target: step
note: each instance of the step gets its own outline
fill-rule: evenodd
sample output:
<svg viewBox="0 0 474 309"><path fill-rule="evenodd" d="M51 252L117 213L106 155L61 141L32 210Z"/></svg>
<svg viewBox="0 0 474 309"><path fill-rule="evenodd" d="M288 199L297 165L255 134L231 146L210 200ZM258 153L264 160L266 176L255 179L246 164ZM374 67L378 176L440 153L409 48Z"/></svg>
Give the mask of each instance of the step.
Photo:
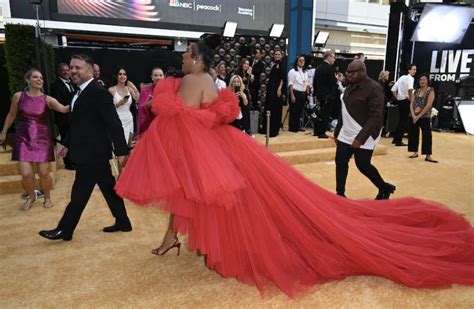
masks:
<svg viewBox="0 0 474 309"><path fill-rule="evenodd" d="M1 153L0 154L0 176L16 175L20 174L18 172L18 165L16 161L12 161L11 158L12 154L3 152Z"/></svg>
<svg viewBox="0 0 474 309"><path fill-rule="evenodd" d="M21 176L19 175L11 175L9 176L4 176L0 177L0 195L12 194L19 193L23 193L25 192L21 184ZM35 189L39 189L40 188L39 183L39 179L37 175L36 174ZM53 187L55 183L55 177L53 172L50 174L53 180Z"/></svg>
<svg viewBox="0 0 474 309"><path fill-rule="evenodd" d="M286 142L270 143L269 147L274 153L286 152L302 150L321 149L326 148L331 148L335 147L335 142L331 139L321 139L313 138L309 140L296 141L292 142L284 141Z"/></svg>
<svg viewBox="0 0 474 309"><path fill-rule="evenodd" d="M328 148L315 149L292 151L283 152L275 153L279 156L285 160L292 165L304 164L321 162L334 161L336 152L336 147ZM374 152L374 155L387 155L387 149L384 145L379 145Z"/></svg>
<svg viewBox="0 0 474 309"><path fill-rule="evenodd" d="M0 177L2 176L19 175L18 166L18 162L16 161L12 161L11 158L12 154L3 152L1 153L0 154ZM56 162L51 162L51 166L50 171L55 171L56 169ZM35 171L37 171L36 166L35 167Z"/></svg>

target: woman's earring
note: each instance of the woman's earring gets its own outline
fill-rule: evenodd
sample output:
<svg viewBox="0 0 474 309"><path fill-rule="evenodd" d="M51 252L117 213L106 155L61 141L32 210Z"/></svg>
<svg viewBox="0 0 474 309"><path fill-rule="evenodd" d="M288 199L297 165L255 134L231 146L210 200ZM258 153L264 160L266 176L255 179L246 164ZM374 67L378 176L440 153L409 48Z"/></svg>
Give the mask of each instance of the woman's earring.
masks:
<svg viewBox="0 0 474 309"><path fill-rule="evenodd" d="M193 67L196 63L196 60L193 60Z"/></svg>

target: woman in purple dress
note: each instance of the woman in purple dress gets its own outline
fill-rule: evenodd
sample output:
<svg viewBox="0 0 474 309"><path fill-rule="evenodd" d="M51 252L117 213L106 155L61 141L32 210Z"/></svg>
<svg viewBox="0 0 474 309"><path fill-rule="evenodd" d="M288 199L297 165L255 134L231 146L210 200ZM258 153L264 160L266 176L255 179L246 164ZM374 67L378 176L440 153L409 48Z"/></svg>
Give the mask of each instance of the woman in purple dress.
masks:
<svg viewBox="0 0 474 309"><path fill-rule="evenodd" d="M52 180L49 174L50 166L50 162L54 161L53 145L48 124L48 109L53 109L59 112L66 113L70 110L69 106L64 106L55 99L42 93L43 79L42 73L35 69L27 71L24 78L28 85L27 90L15 93L12 99L10 110L6 118L0 137L0 144L5 141L7 132L15 119L19 113L12 155L12 161L19 161L18 168L22 178L21 184L29 196L20 210L27 211L36 200L36 196L34 192L35 176L33 163L38 163L38 173L40 177L40 184L45 196L44 207L49 208L53 206L50 197L50 191L52 187Z"/></svg>

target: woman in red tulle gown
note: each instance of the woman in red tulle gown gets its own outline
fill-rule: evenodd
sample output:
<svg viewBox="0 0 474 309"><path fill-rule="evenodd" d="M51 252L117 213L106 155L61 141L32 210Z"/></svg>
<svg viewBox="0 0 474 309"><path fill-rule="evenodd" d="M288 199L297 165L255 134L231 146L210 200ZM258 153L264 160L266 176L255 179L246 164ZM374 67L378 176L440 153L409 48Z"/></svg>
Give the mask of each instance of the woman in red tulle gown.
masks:
<svg viewBox="0 0 474 309"><path fill-rule="evenodd" d="M170 226L161 246L152 252L161 256L172 248L181 249L176 232L188 235L189 246L207 255L206 265L226 277L234 277L244 282L255 284L262 293L268 284L275 285L290 296L310 285L319 284L353 275L376 275L391 279L411 287L448 287L452 284L474 284L474 229L465 218L438 204L414 198L406 198L383 201L359 201L342 198L323 189L308 180L286 163L253 139L227 124L238 115L239 110L235 95L227 90L218 91L208 71L212 61L211 49L206 45L212 38L191 44L183 57L183 70L187 74L183 79L167 78L156 86L152 109L157 116L139 141L116 186L119 195L141 205L160 206L171 213Z"/></svg>

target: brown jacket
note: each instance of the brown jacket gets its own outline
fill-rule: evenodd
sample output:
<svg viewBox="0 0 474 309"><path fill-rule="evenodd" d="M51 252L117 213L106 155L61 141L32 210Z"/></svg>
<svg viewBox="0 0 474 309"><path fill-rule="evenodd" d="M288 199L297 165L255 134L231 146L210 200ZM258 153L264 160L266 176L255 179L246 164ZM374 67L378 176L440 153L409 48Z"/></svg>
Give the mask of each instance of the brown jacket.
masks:
<svg viewBox="0 0 474 309"><path fill-rule="evenodd" d="M384 111L384 93L382 87L375 81L367 77L356 84L352 84L347 87L343 96L343 100L347 110L351 116L362 128L361 130L355 139L362 144L364 144L370 135L375 139L377 138L383 125ZM343 125L341 112L335 131L335 136L337 137Z"/></svg>

